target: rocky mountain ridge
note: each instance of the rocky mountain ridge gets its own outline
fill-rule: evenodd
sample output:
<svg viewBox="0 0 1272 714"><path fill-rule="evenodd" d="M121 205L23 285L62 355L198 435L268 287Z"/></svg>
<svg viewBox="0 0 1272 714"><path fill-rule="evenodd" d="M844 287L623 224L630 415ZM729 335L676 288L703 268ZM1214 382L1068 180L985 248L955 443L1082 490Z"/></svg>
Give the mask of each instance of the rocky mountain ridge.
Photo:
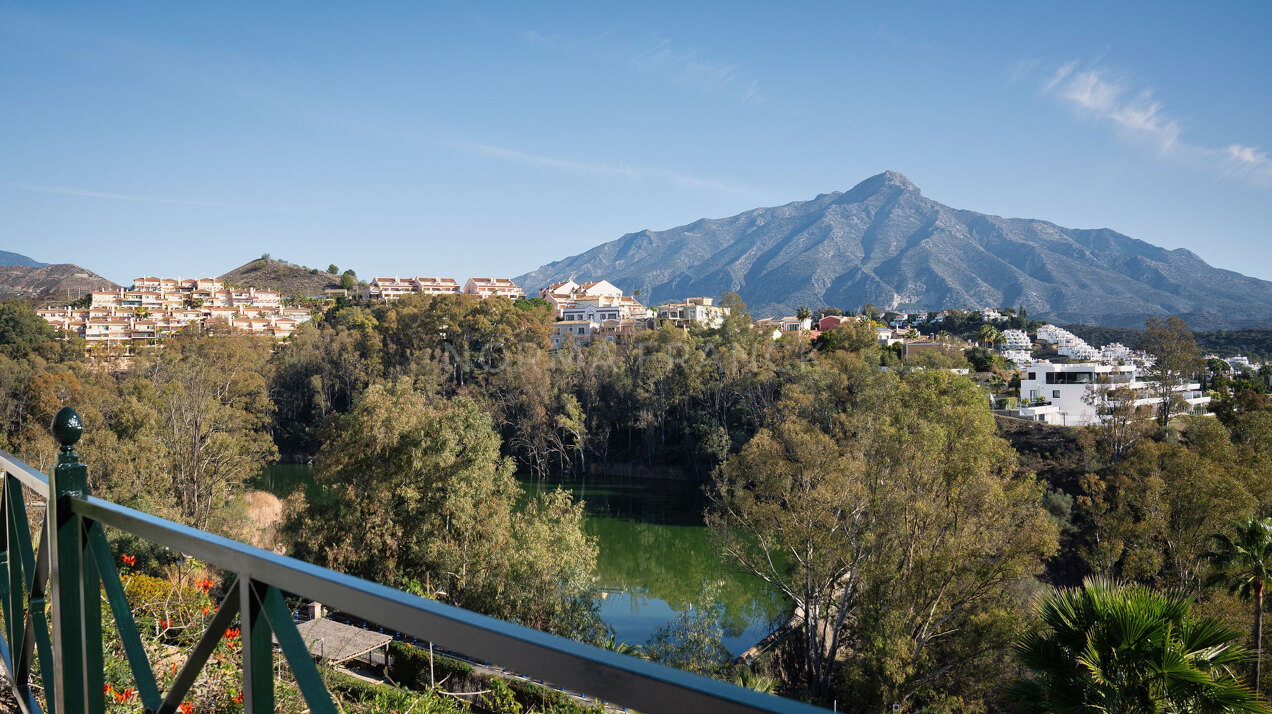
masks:
<svg viewBox="0 0 1272 714"><path fill-rule="evenodd" d="M1031 314L1062 323L1081 323L1123 327L1140 327L1149 316L1180 315L1198 330L1272 327L1272 283L1214 267L1186 249L1168 250L1108 229L1070 229L1042 220L1004 218L946 206L926 197L904 175L890 171L866 179L848 191L823 194L809 200L753 210L722 219L704 219L669 230L634 232L516 278L531 295L541 286L561 280L607 279L630 292L640 288L643 300L654 302L733 291L739 293L756 317L793 313L800 305L855 309L868 302L889 309L927 310L1023 305Z"/></svg>

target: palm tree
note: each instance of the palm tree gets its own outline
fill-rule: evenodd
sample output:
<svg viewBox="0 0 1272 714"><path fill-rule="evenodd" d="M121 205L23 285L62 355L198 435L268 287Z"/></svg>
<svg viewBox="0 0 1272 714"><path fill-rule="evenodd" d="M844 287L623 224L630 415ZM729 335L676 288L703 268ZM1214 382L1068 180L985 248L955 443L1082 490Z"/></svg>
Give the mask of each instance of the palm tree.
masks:
<svg viewBox="0 0 1272 714"><path fill-rule="evenodd" d="M1251 637L1255 653L1253 665L1252 684L1257 690L1261 676L1263 619L1263 598L1265 585L1272 573L1272 518L1259 519L1252 517L1234 524L1235 538L1221 533L1211 535L1212 548L1206 555L1214 571L1206 584L1211 585L1228 582L1230 593L1239 595L1242 599L1253 602L1254 610Z"/></svg>
<svg viewBox="0 0 1272 714"><path fill-rule="evenodd" d="M995 327L989 324L984 324L979 328L978 335L978 341L992 347L997 342L1002 340L1001 332Z"/></svg>
<svg viewBox="0 0 1272 714"><path fill-rule="evenodd" d="M806 306L801 306L796 310L796 315L797 319L801 320L806 320L811 319L812 315L811 310Z"/></svg>
<svg viewBox="0 0 1272 714"><path fill-rule="evenodd" d="M645 651L643 646L638 644L634 645L629 644L624 641L617 641L615 636L612 632L606 641L601 644L602 648L615 652L619 654L627 655L643 659L645 658Z"/></svg>
<svg viewBox="0 0 1272 714"><path fill-rule="evenodd" d="M1191 598L1182 592L1159 592L1143 586L1121 584L1100 578L1088 578L1081 588L1061 590L1044 599L1038 611L1045 630L1024 636L1016 643L1016 657L1033 675L1015 684L1012 693L1026 712L1101 712L1135 714L1153 712L1272 712L1234 671L1245 662L1247 652L1237 641L1242 633L1211 618L1196 618L1190 613Z"/></svg>
<svg viewBox="0 0 1272 714"><path fill-rule="evenodd" d="M752 690L770 694L774 693L776 682L772 677L756 674L750 667L744 666L740 666L735 672L731 680L733 684Z"/></svg>

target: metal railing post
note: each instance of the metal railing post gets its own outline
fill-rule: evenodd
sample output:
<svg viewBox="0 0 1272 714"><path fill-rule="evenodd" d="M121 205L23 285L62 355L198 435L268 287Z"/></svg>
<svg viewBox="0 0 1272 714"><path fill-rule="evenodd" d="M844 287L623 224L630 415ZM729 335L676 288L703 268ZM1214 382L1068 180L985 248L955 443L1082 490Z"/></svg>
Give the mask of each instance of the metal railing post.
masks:
<svg viewBox="0 0 1272 714"><path fill-rule="evenodd" d="M87 692L88 670L84 622L82 542L83 517L73 512L70 501L73 496L84 497L87 491L86 467L79 463L74 447L82 433L82 423L78 414L68 406L55 415L51 431L61 446L58 462L49 480L45 524L51 548L49 584L52 608L54 692L46 695L53 711L59 714L78 714L87 711L88 696L100 696L100 692ZM96 646L101 648L99 622Z"/></svg>

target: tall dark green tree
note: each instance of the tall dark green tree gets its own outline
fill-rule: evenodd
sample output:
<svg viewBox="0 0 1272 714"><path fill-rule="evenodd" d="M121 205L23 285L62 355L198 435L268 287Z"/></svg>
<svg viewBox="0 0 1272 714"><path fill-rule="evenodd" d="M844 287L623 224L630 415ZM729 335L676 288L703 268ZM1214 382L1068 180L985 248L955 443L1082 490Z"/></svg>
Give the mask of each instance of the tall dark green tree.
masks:
<svg viewBox="0 0 1272 714"><path fill-rule="evenodd" d="M1187 408L1180 394L1182 386L1193 376L1204 368L1204 362L1192 334L1183 320L1177 317L1171 317L1165 320L1153 317L1147 321L1145 334L1140 346L1152 359L1152 363L1145 369L1145 381L1149 382L1151 394L1158 398L1157 417L1159 424L1166 426L1173 417L1183 412Z"/></svg>

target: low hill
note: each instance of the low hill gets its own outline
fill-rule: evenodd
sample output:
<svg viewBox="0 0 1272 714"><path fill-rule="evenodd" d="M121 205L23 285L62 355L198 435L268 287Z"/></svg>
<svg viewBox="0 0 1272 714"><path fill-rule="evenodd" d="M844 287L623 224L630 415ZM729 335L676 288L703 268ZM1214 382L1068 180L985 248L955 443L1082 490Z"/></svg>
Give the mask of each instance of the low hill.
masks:
<svg viewBox="0 0 1272 714"><path fill-rule="evenodd" d="M73 300L88 292L103 290L112 290L120 287L111 281L89 270L73 264L54 264L37 267L18 265L0 266L0 298L8 299L15 298L29 300L42 304L63 303Z"/></svg>
<svg viewBox="0 0 1272 714"><path fill-rule="evenodd" d="M262 257L247 263L218 277L218 279L230 285L278 291L285 296L301 295L307 297L321 297L326 288L340 288L339 275L332 275L324 271L266 257Z"/></svg>
<svg viewBox="0 0 1272 714"><path fill-rule="evenodd" d="M4 251L0 251L0 266L10 266L45 267L51 264L36 261L28 256L12 252Z"/></svg>
<svg viewBox="0 0 1272 714"><path fill-rule="evenodd" d="M1194 336L1199 349L1204 353L1227 357L1241 355L1257 361L1272 361L1272 329L1245 329L1228 331L1196 331ZM1075 324L1064 327L1091 344L1098 346L1112 342L1119 342L1132 348L1138 348L1144 335L1144 329L1115 328Z"/></svg>
<svg viewBox="0 0 1272 714"><path fill-rule="evenodd" d="M972 307L1024 306L1033 318L1138 328L1151 316L1183 316L1194 329L1239 329L1272 327L1272 283L1214 267L1186 249L1168 250L1108 229L1069 229L1042 220L1005 218L950 207L928 198L903 175L888 171L859 183L855 188L781 206L755 209L729 218L706 219L660 232L643 229L513 279L531 294L543 286L568 279L583 281L605 279L651 303L737 291L756 317L794 314L798 306L856 309L869 302L884 309L925 310Z"/></svg>

